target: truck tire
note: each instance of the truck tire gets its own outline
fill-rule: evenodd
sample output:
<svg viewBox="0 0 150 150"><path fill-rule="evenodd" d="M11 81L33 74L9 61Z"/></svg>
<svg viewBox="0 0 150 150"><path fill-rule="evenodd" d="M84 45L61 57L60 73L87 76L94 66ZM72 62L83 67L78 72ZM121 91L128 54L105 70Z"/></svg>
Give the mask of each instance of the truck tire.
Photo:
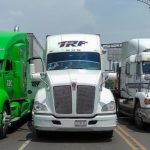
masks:
<svg viewBox="0 0 150 150"><path fill-rule="evenodd" d="M44 137L44 131L42 131L35 129L35 133L38 138L40 138Z"/></svg>
<svg viewBox="0 0 150 150"><path fill-rule="evenodd" d="M125 116L120 110L119 98L117 99L116 100L116 113L118 118L124 117Z"/></svg>
<svg viewBox="0 0 150 150"><path fill-rule="evenodd" d="M99 132L100 134L103 138L107 138L111 139L113 136L113 130L109 130L111 131L103 131Z"/></svg>
<svg viewBox="0 0 150 150"><path fill-rule="evenodd" d="M7 106L5 104L4 109L2 115L2 127L0 129L0 139L5 138L8 130L8 126L7 117L9 115Z"/></svg>
<svg viewBox="0 0 150 150"><path fill-rule="evenodd" d="M141 116L140 111L141 107L139 102L138 102L135 107L134 116L134 121L136 125L139 129L142 129L144 127L144 123Z"/></svg>
<svg viewBox="0 0 150 150"><path fill-rule="evenodd" d="M118 118L125 117L125 114L124 114L118 110L117 112L117 116Z"/></svg>
<svg viewBox="0 0 150 150"><path fill-rule="evenodd" d="M108 138L112 138L113 134L113 130L111 131L106 131L105 133L105 137Z"/></svg>

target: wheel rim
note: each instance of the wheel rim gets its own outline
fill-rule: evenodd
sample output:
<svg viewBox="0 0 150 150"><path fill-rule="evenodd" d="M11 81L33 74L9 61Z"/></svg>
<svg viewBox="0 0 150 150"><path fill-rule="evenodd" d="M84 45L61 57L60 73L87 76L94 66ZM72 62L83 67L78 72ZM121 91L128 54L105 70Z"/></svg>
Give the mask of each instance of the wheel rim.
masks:
<svg viewBox="0 0 150 150"><path fill-rule="evenodd" d="M135 121L137 125L141 126L142 124L141 111L140 107L139 109L138 107L135 112Z"/></svg>
<svg viewBox="0 0 150 150"><path fill-rule="evenodd" d="M3 115L3 119L2 123L3 125L3 131L6 132L7 128L8 128L6 120L7 114L6 110L4 110Z"/></svg>

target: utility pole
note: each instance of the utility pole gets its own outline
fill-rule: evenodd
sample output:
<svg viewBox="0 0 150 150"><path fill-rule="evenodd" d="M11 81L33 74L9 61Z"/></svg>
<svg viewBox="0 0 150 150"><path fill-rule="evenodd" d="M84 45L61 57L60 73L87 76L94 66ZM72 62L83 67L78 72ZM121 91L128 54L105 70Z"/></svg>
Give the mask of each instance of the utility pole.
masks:
<svg viewBox="0 0 150 150"><path fill-rule="evenodd" d="M149 6L150 9L150 0L136 0L143 3Z"/></svg>

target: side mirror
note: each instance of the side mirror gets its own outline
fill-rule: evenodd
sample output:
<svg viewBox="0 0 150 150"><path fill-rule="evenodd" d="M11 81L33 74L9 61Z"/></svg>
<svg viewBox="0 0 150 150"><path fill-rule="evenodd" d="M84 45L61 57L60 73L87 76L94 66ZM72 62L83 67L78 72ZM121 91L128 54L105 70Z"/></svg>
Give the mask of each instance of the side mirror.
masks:
<svg viewBox="0 0 150 150"><path fill-rule="evenodd" d="M30 64L30 75L34 74L35 72L35 64Z"/></svg>
<svg viewBox="0 0 150 150"><path fill-rule="evenodd" d="M41 80L41 76L40 73L35 73L35 64L30 64L30 75L31 79L39 81Z"/></svg>
<svg viewBox="0 0 150 150"><path fill-rule="evenodd" d="M105 71L102 76L105 77L102 79L104 79L101 84L101 86L109 80L113 80L113 81L117 79L117 73L112 72L114 73L110 72L107 73L107 71Z"/></svg>
<svg viewBox="0 0 150 150"><path fill-rule="evenodd" d="M36 73L35 72L35 64L30 64L30 75L31 79L38 81L39 81L46 77L46 72Z"/></svg>
<svg viewBox="0 0 150 150"><path fill-rule="evenodd" d="M40 73L35 73L31 75L31 79L33 79L35 81L40 81L42 78Z"/></svg>
<svg viewBox="0 0 150 150"><path fill-rule="evenodd" d="M108 73L108 79L112 80L116 80L117 78L117 73Z"/></svg>
<svg viewBox="0 0 150 150"><path fill-rule="evenodd" d="M144 75L144 79L148 81L150 81L150 75L148 74L146 75Z"/></svg>
<svg viewBox="0 0 150 150"><path fill-rule="evenodd" d="M30 65L30 69L33 63L34 64L34 68L33 66L34 70L33 70L35 73L40 72L45 72L46 68L45 70L45 65L43 59L40 57L33 57L28 60L28 61L31 66Z"/></svg>
<svg viewBox="0 0 150 150"><path fill-rule="evenodd" d="M105 83L105 87L112 90L115 88L115 81L117 78L117 73L112 72L114 73L110 72L108 73L107 73L105 77L105 81L102 83Z"/></svg>

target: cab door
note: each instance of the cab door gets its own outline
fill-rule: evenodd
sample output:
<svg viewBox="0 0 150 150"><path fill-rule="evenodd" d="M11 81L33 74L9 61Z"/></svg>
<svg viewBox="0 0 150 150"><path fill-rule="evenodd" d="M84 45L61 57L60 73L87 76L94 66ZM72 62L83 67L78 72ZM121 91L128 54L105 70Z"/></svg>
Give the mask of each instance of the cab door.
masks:
<svg viewBox="0 0 150 150"><path fill-rule="evenodd" d="M14 62L13 60L14 68L14 81L15 83L13 87L14 89L14 97L16 98L25 99L25 98L27 95L26 91L27 87L27 77L26 77L27 75L26 66L27 68L26 63L26 49L24 44L20 43L19 43L13 46L13 58Z"/></svg>
<svg viewBox="0 0 150 150"><path fill-rule="evenodd" d="M13 96L13 76L12 65L12 61L9 59L8 58L5 62L4 78L4 83L5 89L7 92L10 98L14 97Z"/></svg>
<svg viewBox="0 0 150 150"><path fill-rule="evenodd" d="M119 105L120 109L128 114L132 114L133 113L134 103L134 98L137 85L137 83L135 81L136 70L136 66L135 63L133 63L127 62L125 68L126 66L125 71L125 84L124 95L123 99L120 99L120 101Z"/></svg>
<svg viewBox="0 0 150 150"><path fill-rule="evenodd" d="M3 90L4 86L3 73L3 60L0 60L0 88L2 88Z"/></svg>

